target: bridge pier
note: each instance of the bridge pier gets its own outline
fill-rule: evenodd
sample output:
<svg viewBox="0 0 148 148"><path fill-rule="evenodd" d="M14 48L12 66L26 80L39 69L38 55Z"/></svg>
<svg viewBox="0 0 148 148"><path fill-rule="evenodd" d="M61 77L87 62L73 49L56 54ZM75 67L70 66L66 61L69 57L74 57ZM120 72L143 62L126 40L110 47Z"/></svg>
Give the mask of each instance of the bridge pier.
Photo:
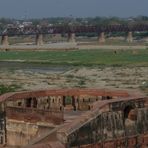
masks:
<svg viewBox="0 0 148 148"><path fill-rule="evenodd" d="M75 37L75 33L69 33L68 36L68 42L76 42Z"/></svg>
<svg viewBox="0 0 148 148"><path fill-rule="evenodd" d="M8 35L3 35L1 40L1 44L4 46L8 46L9 44L8 39Z"/></svg>
<svg viewBox="0 0 148 148"><path fill-rule="evenodd" d="M54 37L54 41L58 42L61 41L62 37L61 34L57 33L58 34L54 34L53 39Z"/></svg>
<svg viewBox="0 0 148 148"><path fill-rule="evenodd" d="M132 43L133 41L133 34L131 31L129 33L128 31L127 40L128 43Z"/></svg>
<svg viewBox="0 0 148 148"><path fill-rule="evenodd" d="M105 43L106 39L105 41L105 33L103 32L102 31L99 35L98 40L99 38L99 43Z"/></svg>
<svg viewBox="0 0 148 148"><path fill-rule="evenodd" d="M36 37L36 45L39 46L43 45L43 35L41 34L37 34Z"/></svg>

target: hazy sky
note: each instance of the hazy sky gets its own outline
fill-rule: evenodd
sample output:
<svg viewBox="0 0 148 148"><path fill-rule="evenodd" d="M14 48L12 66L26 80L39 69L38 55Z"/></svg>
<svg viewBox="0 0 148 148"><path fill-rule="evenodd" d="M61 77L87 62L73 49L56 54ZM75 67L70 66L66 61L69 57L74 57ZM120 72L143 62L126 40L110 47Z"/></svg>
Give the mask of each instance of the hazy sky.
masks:
<svg viewBox="0 0 148 148"><path fill-rule="evenodd" d="M148 0L0 0L0 17L5 17L22 18L26 18L24 17L31 18L51 17L64 16L68 16L72 15L74 17L79 17L96 16L117 16L124 17L133 16L144 15L148 16Z"/></svg>

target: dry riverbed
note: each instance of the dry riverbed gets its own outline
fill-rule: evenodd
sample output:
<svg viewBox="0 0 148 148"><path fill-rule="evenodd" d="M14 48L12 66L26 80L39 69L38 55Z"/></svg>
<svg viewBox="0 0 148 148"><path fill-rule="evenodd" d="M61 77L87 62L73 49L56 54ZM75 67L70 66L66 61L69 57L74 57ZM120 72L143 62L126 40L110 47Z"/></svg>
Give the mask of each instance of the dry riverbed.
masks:
<svg viewBox="0 0 148 148"><path fill-rule="evenodd" d="M18 69L0 69L0 84L9 85L16 85L20 86L19 90L35 90L39 89L68 88L77 88L75 87L82 88L105 88L138 89L144 89L148 88L148 67L95 67L91 68L87 67L72 67L74 68L69 68L62 70L53 70L53 71L46 69L46 70Z"/></svg>

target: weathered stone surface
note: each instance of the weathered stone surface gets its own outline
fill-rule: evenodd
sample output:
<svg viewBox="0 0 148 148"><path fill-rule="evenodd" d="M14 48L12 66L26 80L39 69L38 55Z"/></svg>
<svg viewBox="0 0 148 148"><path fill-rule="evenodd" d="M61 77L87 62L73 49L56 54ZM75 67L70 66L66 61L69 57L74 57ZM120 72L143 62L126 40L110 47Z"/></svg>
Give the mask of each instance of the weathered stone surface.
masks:
<svg viewBox="0 0 148 148"><path fill-rule="evenodd" d="M37 143L46 143L39 147L45 147L47 142L49 147L55 148L57 142L59 147L73 147L77 146L88 147L98 147L102 145L104 147L114 147L118 146L123 147L133 147L137 146L137 141L144 146L148 144L147 136L148 126L148 111L147 98L143 95L134 91L130 92L124 91L114 91L94 89L70 89L68 90L63 89L59 90L47 90L24 92L11 93L0 96L1 106L5 100L6 103L1 112L6 111L6 128L5 130L5 125L1 124L3 128L3 133L2 138L6 137L6 143L11 146L22 146L27 144L31 141L39 137L42 137L46 131L58 126L52 133L47 136L40 139ZM69 119L64 117L66 112L69 112L74 118ZM5 122L5 116L1 117L1 121L3 118ZM65 122L64 123L64 119L69 121ZM83 112L80 114L78 113Z"/></svg>

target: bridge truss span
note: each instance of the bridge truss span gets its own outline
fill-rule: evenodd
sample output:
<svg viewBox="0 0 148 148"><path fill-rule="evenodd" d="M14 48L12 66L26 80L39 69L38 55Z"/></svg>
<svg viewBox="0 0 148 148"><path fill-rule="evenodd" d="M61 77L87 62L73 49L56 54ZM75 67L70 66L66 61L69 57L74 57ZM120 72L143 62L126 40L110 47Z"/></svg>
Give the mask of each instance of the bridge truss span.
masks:
<svg viewBox="0 0 148 148"><path fill-rule="evenodd" d="M19 35L26 35L43 34L56 34L73 33L99 33L103 32L107 33L112 32L135 32L135 31L139 32L148 31L148 25L146 24L139 24L135 25L115 25L97 26L63 26L44 26L36 27L32 26L22 27L24 28L14 27L8 28L0 34L1 36L4 35L12 36Z"/></svg>

